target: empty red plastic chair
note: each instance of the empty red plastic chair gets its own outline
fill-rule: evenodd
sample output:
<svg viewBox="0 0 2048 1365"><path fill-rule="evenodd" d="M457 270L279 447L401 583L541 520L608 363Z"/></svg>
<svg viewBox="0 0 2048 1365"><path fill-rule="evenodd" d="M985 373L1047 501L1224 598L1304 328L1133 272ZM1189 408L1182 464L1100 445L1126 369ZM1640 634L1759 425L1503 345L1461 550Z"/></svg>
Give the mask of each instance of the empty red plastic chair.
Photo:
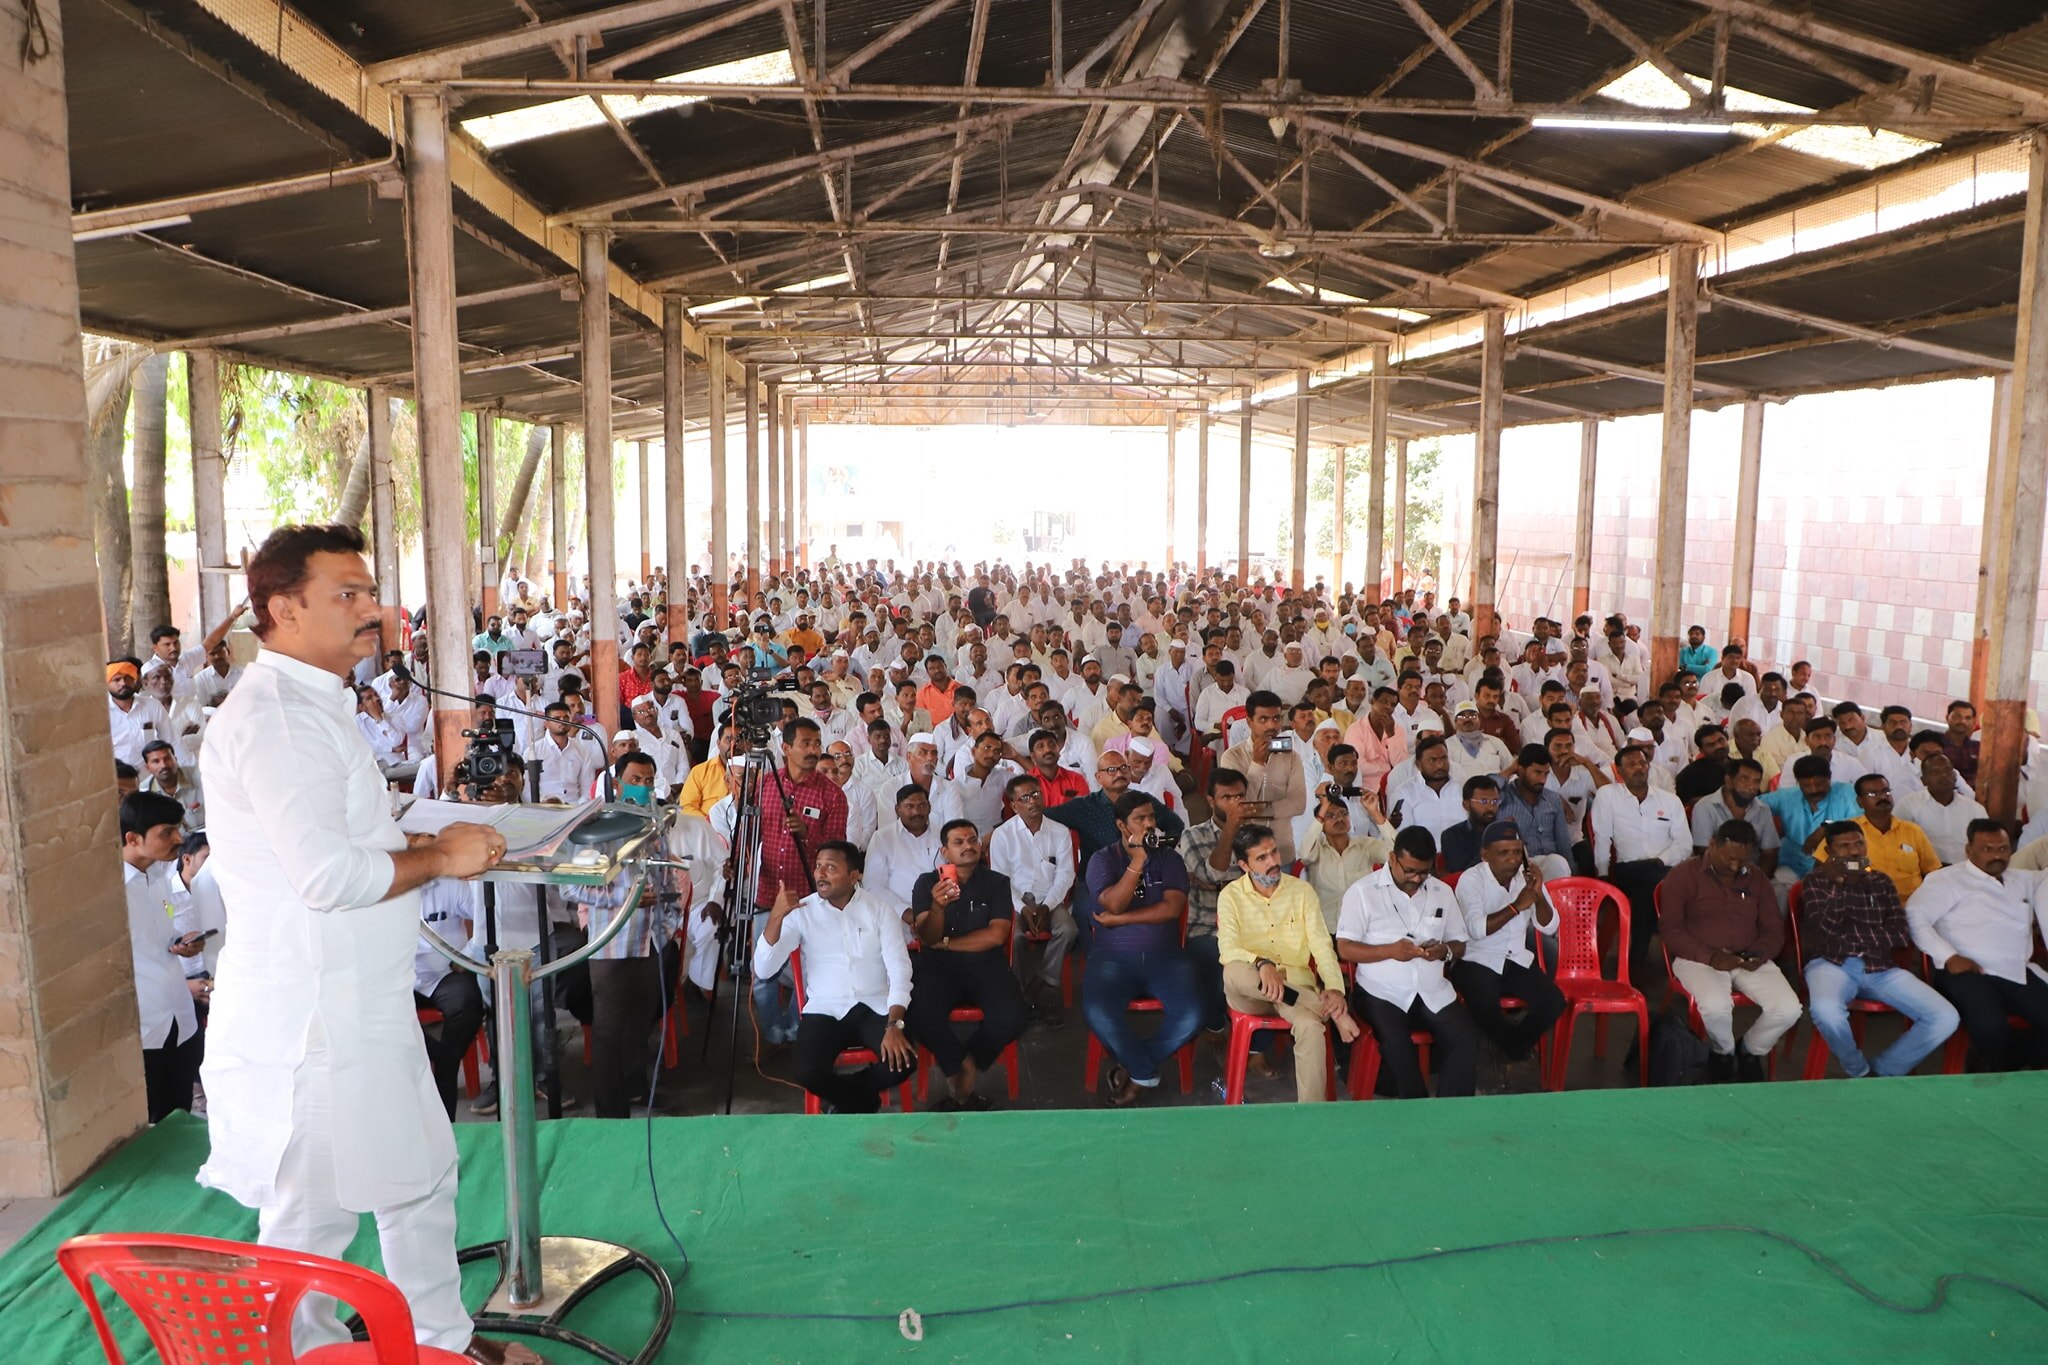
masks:
<svg viewBox="0 0 2048 1365"><path fill-rule="evenodd" d="M390 1281L365 1268L310 1254L209 1238L160 1234L92 1234L69 1239L57 1251L59 1266L86 1303L108 1363L118 1365L124 1361L93 1286L94 1277L104 1281L138 1318L164 1365L460 1365L468 1356L415 1343L413 1321L403 1293ZM301 1355L293 1352L289 1330L293 1313L307 1294L331 1295L359 1313L369 1340L319 1347Z"/></svg>
<svg viewBox="0 0 2048 1365"><path fill-rule="evenodd" d="M1608 1015L1633 1014L1638 1026L1639 1083L1647 1087L1649 1011L1645 996L1630 983L1627 945L1630 941L1631 909L1625 894L1611 884L1599 879L1573 876L1546 881L1543 885L1559 914L1556 983L1567 1005L1557 1024L1549 1064L1548 1089L1562 1090L1568 1068L1575 1022L1579 1013L1591 1014L1600 1022ZM1616 977L1609 979L1602 970L1599 931L1600 909L1610 901L1617 909ZM1547 952L1544 934L1536 936L1539 965Z"/></svg>

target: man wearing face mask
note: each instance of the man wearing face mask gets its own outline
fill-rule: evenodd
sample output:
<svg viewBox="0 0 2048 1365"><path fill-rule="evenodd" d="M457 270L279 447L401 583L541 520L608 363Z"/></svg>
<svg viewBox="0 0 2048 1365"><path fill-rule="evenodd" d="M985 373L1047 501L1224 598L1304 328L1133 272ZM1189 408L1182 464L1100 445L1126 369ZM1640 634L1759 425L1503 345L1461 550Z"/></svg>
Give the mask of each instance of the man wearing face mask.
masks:
<svg viewBox="0 0 2048 1365"><path fill-rule="evenodd" d="M1798 933L1813 1023L1848 1077L1907 1075L1953 1033L1961 1020L1956 1008L1914 973L1896 965L1896 954L1912 947L1911 927L1894 880L1869 864L1864 831L1852 822L1835 822L1824 831L1824 856L1802 883ZM1865 1057L1850 1026L1848 1006L1859 997L1887 1004L1911 1021L1910 1028L1877 1058Z"/></svg>

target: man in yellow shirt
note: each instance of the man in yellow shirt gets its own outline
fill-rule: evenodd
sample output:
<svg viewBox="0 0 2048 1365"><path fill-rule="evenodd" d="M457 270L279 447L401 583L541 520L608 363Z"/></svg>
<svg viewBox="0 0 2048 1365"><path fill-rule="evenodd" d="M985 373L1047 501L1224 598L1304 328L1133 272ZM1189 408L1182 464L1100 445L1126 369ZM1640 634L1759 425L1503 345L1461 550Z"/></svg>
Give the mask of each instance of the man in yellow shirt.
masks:
<svg viewBox="0 0 2048 1365"><path fill-rule="evenodd" d="M824 650L825 639L814 627L814 617L808 610L800 609L796 614L793 628L783 634L782 644L800 646L804 648L808 657L815 658Z"/></svg>
<svg viewBox="0 0 2048 1365"><path fill-rule="evenodd" d="M1284 1017L1292 1029L1298 1101L1319 1102L1327 1099L1328 1025L1333 1021L1343 1042L1352 1042L1361 1030L1348 1011L1341 967L1315 891L1306 881L1285 874L1273 829L1263 824L1246 824L1239 828L1232 845L1233 856L1246 875L1228 884L1218 897L1217 945L1227 1003L1238 1013Z"/></svg>
<svg viewBox="0 0 2048 1365"><path fill-rule="evenodd" d="M745 754L748 745L745 737L737 734L729 724L720 729L717 752L690 769L676 797L676 803L685 812L707 818L711 808L728 794L727 764L736 756Z"/></svg>
<svg viewBox="0 0 2048 1365"><path fill-rule="evenodd" d="M1855 781L1856 802L1862 812L1854 822L1864 832L1870 868L1885 874L1897 889L1901 904L1910 898L1928 874L1944 866L1929 836L1918 824L1893 816L1894 800L1888 778L1877 774L1868 774ZM1816 861L1826 861L1828 841L1824 839L1815 852Z"/></svg>

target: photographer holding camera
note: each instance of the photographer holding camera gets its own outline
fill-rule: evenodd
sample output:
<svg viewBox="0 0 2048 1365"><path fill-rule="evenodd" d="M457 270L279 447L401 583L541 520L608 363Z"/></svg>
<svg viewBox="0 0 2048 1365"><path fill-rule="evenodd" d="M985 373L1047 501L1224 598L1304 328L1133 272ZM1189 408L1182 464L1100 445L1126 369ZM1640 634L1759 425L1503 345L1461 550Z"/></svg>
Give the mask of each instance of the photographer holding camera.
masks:
<svg viewBox="0 0 2048 1365"><path fill-rule="evenodd" d="M1293 751L1293 735L1282 736L1285 707L1279 695L1266 689L1252 692L1245 702L1249 736L1223 753L1219 764L1244 774L1247 780L1247 817L1272 827L1283 867L1295 861L1293 819L1308 810L1308 784L1299 755Z"/></svg>

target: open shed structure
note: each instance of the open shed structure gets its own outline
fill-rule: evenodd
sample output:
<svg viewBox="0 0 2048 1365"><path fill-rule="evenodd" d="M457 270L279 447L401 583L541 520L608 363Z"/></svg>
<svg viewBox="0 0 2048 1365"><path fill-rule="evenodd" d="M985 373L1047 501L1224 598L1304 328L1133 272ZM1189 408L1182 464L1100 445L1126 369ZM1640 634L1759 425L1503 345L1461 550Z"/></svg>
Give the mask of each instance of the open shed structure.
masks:
<svg viewBox="0 0 2048 1365"><path fill-rule="evenodd" d="M668 468L668 553L685 569L684 506L709 503L717 605L731 527L744 542L748 581L802 555L809 427L838 420L1117 423L1188 429L1205 491L1213 427L1235 431L1246 474L1259 428L1293 439L1293 525L1305 523L1310 447L1360 448L1373 473L1360 579L1399 584L1405 566L1381 563L1384 472L1415 436L1470 431L1477 449L1468 595L1482 633L1493 620L1500 433L1506 424L1580 421L1588 489L1600 418L1664 414L1652 658L1661 675L1677 660L1691 411L1745 403L1759 452L1765 401L1808 392L1957 374L2007 376L1991 466L1975 667L1986 699L1983 796L1995 813L2012 813L2037 592L2048 447L2048 343L2037 344L2048 138L2048 6L2001 0L1201 0L299 0L23 0L0 9L0 194L11 262L0 287L0 333L9 475L76 482L78 326L190 354L200 554L224 566L217 361L236 359L417 401L433 658L465 659L469 557L464 507L459 417L469 407L554 427L584 432L591 581L614 583L613 442L660 440ZM682 435L709 428L711 487L682 486ZM728 422L744 416L744 487L726 488ZM1574 580L1585 605L1593 501L1582 497ZM70 591L76 545L27 588ZM599 640L593 694L610 705L618 661ZM396 536L378 516L379 575L395 590ZM204 624L227 612L225 578L204 578ZM1754 545L1756 460L1744 459L1747 537ZM1738 528L1737 610L1749 599ZM557 495L556 561L568 562Z"/></svg>

